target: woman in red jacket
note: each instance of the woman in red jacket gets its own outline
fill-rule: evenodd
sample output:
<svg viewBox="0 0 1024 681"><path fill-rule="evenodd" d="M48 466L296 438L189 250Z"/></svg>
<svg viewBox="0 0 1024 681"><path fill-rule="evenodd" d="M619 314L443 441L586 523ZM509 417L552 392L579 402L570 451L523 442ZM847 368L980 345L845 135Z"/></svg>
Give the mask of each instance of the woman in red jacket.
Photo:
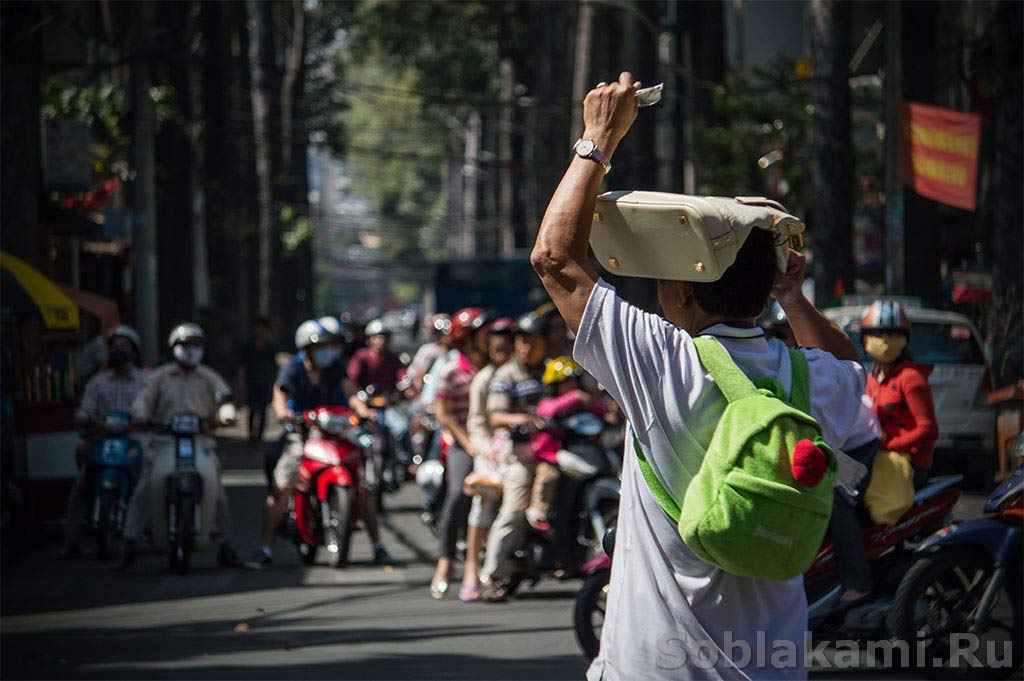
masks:
<svg viewBox="0 0 1024 681"><path fill-rule="evenodd" d="M938 435L938 429L931 389L927 380L934 366L914 363L908 347L911 327L909 320L898 302L878 300L868 307L861 318L861 336L865 351L876 361L867 381L866 392L872 403L882 429L880 449L903 453L908 456L914 470L914 486L919 489L927 480Z"/></svg>

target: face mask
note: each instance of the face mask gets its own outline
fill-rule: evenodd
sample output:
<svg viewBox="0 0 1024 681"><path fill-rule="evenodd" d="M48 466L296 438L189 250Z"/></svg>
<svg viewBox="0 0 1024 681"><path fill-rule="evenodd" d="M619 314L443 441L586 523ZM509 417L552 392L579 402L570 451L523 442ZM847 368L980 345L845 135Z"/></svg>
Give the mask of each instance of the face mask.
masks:
<svg viewBox="0 0 1024 681"><path fill-rule="evenodd" d="M883 335L869 335L864 337L864 346L867 353L878 362L884 364L891 364L901 355L907 344L907 339L903 336L899 334L885 334Z"/></svg>
<svg viewBox="0 0 1024 681"><path fill-rule="evenodd" d="M116 350L109 353L109 361L112 367L121 367L129 363L132 359L132 352L124 350Z"/></svg>
<svg viewBox="0 0 1024 681"><path fill-rule="evenodd" d="M203 357L203 347L199 346L187 346L178 344L174 346L173 353L176 360L180 363L187 366L195 366L199 364Z"/></svg>
<svg viewBox="0 0 1024 681"><path fill-rule="evenodd" d="M332 364L337 357L336 348L318 348L313 354L312 359L317 366L323 368Z"/></svg>

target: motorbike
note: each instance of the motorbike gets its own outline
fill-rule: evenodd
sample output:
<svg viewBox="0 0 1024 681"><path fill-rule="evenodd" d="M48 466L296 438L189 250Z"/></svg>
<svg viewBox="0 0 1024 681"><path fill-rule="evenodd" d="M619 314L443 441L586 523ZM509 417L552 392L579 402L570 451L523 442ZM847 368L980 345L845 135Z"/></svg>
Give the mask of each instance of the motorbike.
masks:
<svg viewBox="0 0 1024 681"><path fill-rule="evenodd" d="M383 495L396 493L406 478L407 468L412 461L405 447L396 442L387 423L408 418L399 406L401 393L385 393L372 385L356 394L362 401L377 412L379 418L370 426L373 443L368 452L367 469L365 473L368 486L376 491L379 509L383 512Z"/></svg>
<svg viewBox="0 0 1024 681"><path fill-rule="evenodd" d="M826 538L810 568L804 573L804 585L807 596L809 626L815 640L879 640L887 638L890 632L886 620L893 608L900 581L919 557L918 548L929 536L948 522L952 511L961 494L962 475L947 475L933 478L915 494L913 504L893 526L871 525L862 528L862 534L875 585L871 594L852 604L840 600L842 591L835 554L831 541ZM577 597L574 617L577 640L586 655L592 659L597 655L604 612L604 599L610 579L611 557L607 554L596 557L584 566L585 578Z"/></svg>
<svg viewBox="0 0 1024 681"><path fill-rule="evenodd" d="M152 540L157 549L168 551L168 565L170 572L189 573L192 555L208 547L216 509L218 490L218 464L212 443L202 419L194 413L176 413L154 438L152 446L155 451L150 494L152 525ZM172 446L173 456L160 455L167 446ZM162 435L170 435L171 443L164 440Z"/></svg>
<svg viewBox="0 0 1024 681"><path fill-rule="evenodd" d="M921 543L913 555L914 560L899 583L889 620L892 635L922 648L923 674L929 678L967 678L986 679L1007 678L1019 670L1024 659L1024 579L1022 575L1022 525L1024 521L1024 468L1018 467L989 497L980 518L944 526ZM957 641L964 641L972 651L968 656Z"/></svg>
<svg viewBox="0 0 1024 681"><path fill-rule="evenodd" d="M534 585L544 576L551 575L564 579L580 575L582 568L599 550L599 543L608 528L614 524L618 513L621 464L616 454L604 445L605 423L600 417L588 412L580 413L548 421L544 428L557 429L562 436L562 447L558 456L558 465L561 472L557 485L554 508L550 518L551 530L541 531L529 526L523 539L513 554L512 565L506 585L511 596L524 581ZM513 430L512 442L523 442L529 439L529 431Z"/></svg>
<svg viewBox="0 0 1024 681"><path fill-rule="evenodd" d="M355 414L346 408L331 406L305 412L300 418L309 432L303 446L303 456L299 470L299 480L292 498L292 516L295 529L295 543L298 556L303 564L312 565L315 561L318 547L325 546L333 568L347 565L353 531L360 515L359 490L362 474L364 452L372 447L372 436Z"/></svg>
<svg viewBox="0 0 1024 681"><path fill-rule="evenodd" d="M86 508L90 509L88 517L89 527L95 533L99 558L104 561L109 558L123 531L128 504L134 487L140 477L142 462L142 448L138 441L128 436L131 420L130 413L119 411L107 412L96 427L102 435L94 439L89 447L85 462L87 486L89 497Z"/></svg>

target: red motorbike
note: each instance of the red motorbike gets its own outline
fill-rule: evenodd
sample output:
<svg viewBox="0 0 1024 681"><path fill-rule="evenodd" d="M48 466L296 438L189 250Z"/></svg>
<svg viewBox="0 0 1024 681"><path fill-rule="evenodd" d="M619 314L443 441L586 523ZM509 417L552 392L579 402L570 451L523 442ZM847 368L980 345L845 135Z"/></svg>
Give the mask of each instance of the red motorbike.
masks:
<svg viewBox="0 0 1024 681"><path fill-rule="evenodd" d="M807 596L809 625L815 640L866 639L888 636L887 618L891 612L900 580L919 556L914 550L920 543L948 522L953 508L961 495L961 474L935 477L915 495L914 504L894 526L873 525L862 528L862 536L876 586L870 595L852 605L839 600L842 592L832 541L826 538L815 560L804 575L805 589ZM614 538L613 534L603 541L606 553L591 560L584 567L584 582L576 598L574 621L577 640L586 655L592 659L597 656L610 576Z"/></svg>
<svg viewBox="0 0 1024 681"><path fill-rule="evenodd" d="M307 565L314 564L319 546L326 547L332 567L341 567L347 563L353 530L359 518L359 490L363 464L363 453L372 443L372 439L357 416L347 408L332 406L319 408L304 413L300 418L308 433L303 449L303 456L299 471L299 480L292 500L296 547L301 561Z"/></svg>

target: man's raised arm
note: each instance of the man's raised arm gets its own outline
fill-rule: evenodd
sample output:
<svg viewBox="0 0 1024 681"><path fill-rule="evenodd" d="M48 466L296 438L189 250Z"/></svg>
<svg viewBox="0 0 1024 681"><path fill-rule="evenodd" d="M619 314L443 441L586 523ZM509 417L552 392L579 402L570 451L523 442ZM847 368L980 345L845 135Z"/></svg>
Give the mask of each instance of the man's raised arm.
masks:
<svg viewBox="0 0 1024 681"><path fill-rule="evenodd" d="M569 167L550 201L539 229L537 240L531 255L531 263L569 328L578 332L584 311L598 276L588 259L589 241L596 198L605 170L600 162L574 154ZM629 72L623 72L616 83L599 85L589 92L584 101L584 117L585 129L582 139L594 142L598 150L610 159L621 140L628 131L637 113L636 90L640 85Z"/></svg>

